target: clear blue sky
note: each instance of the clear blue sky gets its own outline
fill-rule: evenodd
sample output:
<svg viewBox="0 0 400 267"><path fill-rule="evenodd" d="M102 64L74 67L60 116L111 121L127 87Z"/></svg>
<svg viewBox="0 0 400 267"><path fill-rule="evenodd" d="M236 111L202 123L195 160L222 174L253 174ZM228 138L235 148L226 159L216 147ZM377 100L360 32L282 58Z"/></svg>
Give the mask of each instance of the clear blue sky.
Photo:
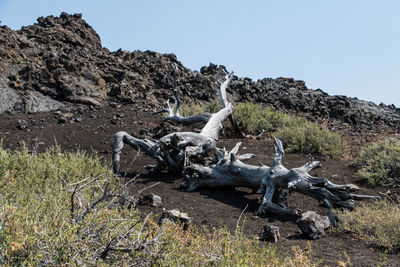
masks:
<svg viewBox="0 0 400 267"><path fill-rule="evenodd" d="M128 50L151 50L163 53L174 53L184 65L194 70L210 63L222 64L241 77L249 77L255 80L267 77L291 77L305 81L308 87L315 89L319 88L333 95L339 94L380 103L393 104L400 108L400 0L337 0L333 1L313 0L287 0L283 1L257 0L203 0L199 1L179 0L106 1L72 0L67 1L47 0L0 0L0 19L2 23L14 29L18 29L23 25L33 24L38 16L58 15L63 11L71 13L82 13L84 19L99 33L103 45L111 50L123 49Z"/></svg>

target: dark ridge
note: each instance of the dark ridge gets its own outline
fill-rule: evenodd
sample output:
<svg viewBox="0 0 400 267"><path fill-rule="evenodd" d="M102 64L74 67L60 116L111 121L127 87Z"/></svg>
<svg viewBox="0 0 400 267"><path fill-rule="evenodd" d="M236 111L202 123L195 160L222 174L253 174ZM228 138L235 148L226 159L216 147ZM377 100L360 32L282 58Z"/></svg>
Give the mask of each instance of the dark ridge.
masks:
<svg viewBox="0 0 400 267"><path fill-rule="evenodd" d="M179 62L174 54L162 54L150 51L135 51L131 52L120 50L112 52L102 47L100 38L94 29L83 20L81 14L71 15L63 12L59 17L50 16L37 18L38 23L14 31L6 26L0 26L0 113L9 112L17 113L46 111L65 108L73 103L99 105L111 99L135 104L139 102L154 107L160 107L173 93L171 89L172 83L173 64L177 64L179 69L178 87L183 101L209 101L216 97L217 80L228 70L223 66L211 64L201 68L200 72L187 69ZM263 79L255 82L248 78L235 77L228 91L234 101L252 101L265 104L275 109L285 110L290 113L302 114L312 120L325 119L332 125L348 124L357 129L379 131L387 130L400 132L400 110L392 105L388 106L383 104L377 105L373 103L343 96L330 96L321 90L309 90L303 81L298 81L291 78Z"/></svg>

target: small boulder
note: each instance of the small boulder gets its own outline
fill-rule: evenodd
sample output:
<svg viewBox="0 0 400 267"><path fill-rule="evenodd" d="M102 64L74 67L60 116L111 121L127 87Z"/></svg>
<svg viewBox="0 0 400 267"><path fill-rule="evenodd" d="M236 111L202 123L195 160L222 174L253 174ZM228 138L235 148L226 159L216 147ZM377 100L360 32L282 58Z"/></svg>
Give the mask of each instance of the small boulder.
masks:
<svg viewBox="0 0 400 267"><path fill-rule="evenodd" d="M19 130L23 130L26 129L28 125L27 121L20 119L19 118L17 127Z"/></svg>
<svg viewBox="0 0 400 267"><path fill-rule="evenodd" d="M300 217L296 222L301 231L307 238L315 240L320 238L326 235L324 230L330 226L330 221L328 217L326 216L322 216L318 214L313 211L307 211L303 213L302 213Z"/></svg>
<svg viewBox="0 0 400 267"><path fill-rule="evenodd" d="M170 221L174 223L179 223L183 225L183 229L186 230L190 224L191 223L191 219L188 215L187 213L181 212L181 211L177 209L172 209L174 210L169 210L163 213L159 221L159 224L161 224L166 220Z"/></svg>
<svg viewBox="0 0 400 267"><path fill-rule="evenodd" d="M145 194L147 195L143 195L139 200L139 204L143 206L161 207L162 205L161 197L157 195L153 194Z"/></svg>
<svg viewBox="0 0 400 267"><path fill-rule="evenodd" d="M273 242L278 242L279 238L280 240L280 235L279 228L278 226L270 225L264 225L263 228L260 233L260 240L263 240Z"/></svg>

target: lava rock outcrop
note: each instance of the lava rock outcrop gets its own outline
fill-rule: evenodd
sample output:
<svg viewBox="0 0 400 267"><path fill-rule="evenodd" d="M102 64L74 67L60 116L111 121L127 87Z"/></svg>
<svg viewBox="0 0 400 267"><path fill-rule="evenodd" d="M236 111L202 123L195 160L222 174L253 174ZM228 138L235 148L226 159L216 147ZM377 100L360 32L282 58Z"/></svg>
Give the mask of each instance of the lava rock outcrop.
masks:
<svg viewBox="0 0 400 267"><path fill-rule="evenodd" d="M0 26L0 112L24 113L64 109L75 103L99 106L110 99L132 103L146 104L155 108L161 106L172 94L174 64L179 68L178 87L183 101L209 101L216 97L217 80L224 74L225 67L212 64L201 68L200 72L187 69L179 62L174 54L162 54L150 51L136 51L130 52L122 50L111 52L102 46L100 38L94 29L83 20L81 14L62 13L59 17L50 16L38 18L37 23L15 31L6 26ZM379 105L369 102L342 96L330 96L321 90L309 90L304 82L289 78L265 79L254 81L248 78L235 77L228 91L234 101L251 101L265 104L273 108L303 115L311 119L324 118L332 124L346 123L358 129L383 130L389 129L400 132L400 109L393 106Z"/></svg>

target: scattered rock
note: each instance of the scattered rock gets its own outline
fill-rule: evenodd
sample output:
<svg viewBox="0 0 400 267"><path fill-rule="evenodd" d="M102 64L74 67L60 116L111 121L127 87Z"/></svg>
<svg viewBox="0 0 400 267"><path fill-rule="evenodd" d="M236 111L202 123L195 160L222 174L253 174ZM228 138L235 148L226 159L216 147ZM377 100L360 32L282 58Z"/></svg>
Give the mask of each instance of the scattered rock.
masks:
<svg viewBox="0 0 400 267"><path fill-rule="evenodd" d="M27 128L28 124L25 120L20 119L19 118L17 127L19 130L23 130Z"/></svg>
<svg viewBox="0 0 400 267"><path fill-rule="evenodd" d="M260 240L263 240L273 242L278 242L280 238L279 226L269 225L265 225L261 231L260 234Z"/></svg>
<svg viewBox="0 0 400 267"><path fill-rule="evenodd" d="M307 211L303 213L302 213L300 217L296 222L301 231L307 238L315 240L320 238L326 235L325 233L325 229L326 229L331 225L330 222L329 218L326 216L322 216L318 214L313 211Z"/></svg>
<svg viewBox="0 0 400 267"><path fill-rule="evenodd" d="M64 117L59 117L61 118L58 118L57 122L61 124L69 122L68 121L68 119Z"/></svg>
<svg viewBox="0 0 400 267"><path fill-rule="evenodd" d="M143 195L139 200L139 204L144 206L161 207L162 205L161 197L157 195L153 194L145 194L147 195Z"/></svg>
<svg viewBox="0 0 400 267"><path fill-rule="evenodd" d="M169 210L163 213L159 221L159 224L162 224L164 220L168 220L174 223L178 223L183 225L183 229L187 229L191 223L191 219L188 215L187 213L181 212L181 211L177 209L172 209L174 210Z"/></svg>

